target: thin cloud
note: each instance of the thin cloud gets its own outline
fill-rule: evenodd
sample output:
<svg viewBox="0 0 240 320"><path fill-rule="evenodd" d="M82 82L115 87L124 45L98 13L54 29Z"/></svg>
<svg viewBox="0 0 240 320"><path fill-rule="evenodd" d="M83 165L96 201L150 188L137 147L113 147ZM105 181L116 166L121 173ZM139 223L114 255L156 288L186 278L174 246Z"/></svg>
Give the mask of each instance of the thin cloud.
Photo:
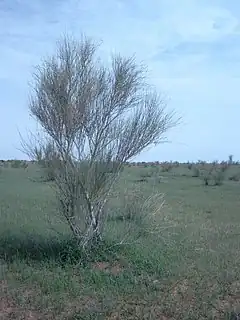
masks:
<svg viewBox="0 0 240 320"><path fill-rule="evenodd" d="M150 81L161 91L171 97L170 105L185 117L186 126L172 131L169 138L174 143L165 145L143 155L144 159L172 158L182 160L202 158L223 158L230 154L239 152L231 136L233 133L236 141L240 139L240 134L233 125L240 116L240 98L238 94L240 83L240 5L235 1L214 0L210 2L206 0L154 0L146 1L108 0L104 1L96 0L55 0L51 1L41 0L30 1L26 0L0 1L0 69L1 106L4 117L0 127L0 135L6 137L0 146L3 157L19 156L15 148L18 137L16 126L21 129L29 126L27 103L28 84L34 65L40 62L42 57L53 51L57 39L66 32L78 38L83 32L97 40L104 40L100 52L103 59L108 60L111 53L116 52L126 55L135 54L139 61L144 61L149 67ZM227 117L223 110L228 110Z"/></svg>

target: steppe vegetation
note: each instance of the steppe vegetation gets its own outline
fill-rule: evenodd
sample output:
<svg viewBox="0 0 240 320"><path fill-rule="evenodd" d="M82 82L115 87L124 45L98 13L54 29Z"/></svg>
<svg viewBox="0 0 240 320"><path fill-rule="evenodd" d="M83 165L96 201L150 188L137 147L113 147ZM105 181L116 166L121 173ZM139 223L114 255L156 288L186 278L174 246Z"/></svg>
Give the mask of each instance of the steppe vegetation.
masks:
<svg viewBox="0 0 240 320"><path fill-rule="evenodd" d="M209 181L209 186L205 185L204 170L213 172L212 168L222 171L222 164L197 163L193 164L167 163L132 163L125 166L108 206L109 214L107 224L105 243L87 257L77 249L66 225L59 213L51 185L53 181L46 181L43 170L33 162L26 167L26 162L14 160L2 163L0 178L1 223L0 229L1 281L1 313L2 319L237 319L236 315L239 310L240 275L239 232L240 219L239 214L240 199L239 194L239 179L240 167L238 163L231 164L224 172L224 177L220 185L215 183L214 175ZM164 195L164 203L159 211L155 206L160 201L150 196L159 193ZM196 176L195 167L203 174ZM125 244L119 244L125 234Z"/></svg>
<svg viewBox="0 0 240 320"><path fill-rule="evenodd" d="M134 58L113 57L111 66L107 69L95 56L97 46L89 39L83 37L80 42L66 38L58 46L56 55L46 60L36 70L29 111L41 128L37 134L33 133L27 139L21 136L22 149L33 161L12 160L1 161L0 172L0 319L161 319L239 319L240 295L239 211L240 203L239 191L240 167L231 154L227 161L208 163L202 160L196 163L162 162L132 162L144 150L164 142L169 130L179 124L180 120L175 113L167 108L165 100L146 83L144 67L137 65Z"/></svg>

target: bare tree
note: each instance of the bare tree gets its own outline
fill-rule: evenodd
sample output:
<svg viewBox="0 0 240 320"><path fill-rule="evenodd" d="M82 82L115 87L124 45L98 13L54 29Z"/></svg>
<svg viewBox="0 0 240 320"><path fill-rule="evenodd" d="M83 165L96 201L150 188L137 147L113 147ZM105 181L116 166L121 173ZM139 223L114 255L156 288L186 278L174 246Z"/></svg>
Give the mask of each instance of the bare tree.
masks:
<svg viewBox="0 0 240 320"><path fill-rule="evenodd" d="M57 52L54 56L45 60L42 65L38 66L34 78L34 91L30 101L30 113L41 126L45 134L46 141L51 144L52 161L47 162L54 167L55 184L61 211L68 223L75 237L83 248L90 247L101 240L106 215L105 208L110 193L125 163L147 148L164 141L164 136L167 131L178 123L174 113L166 111L166 105L163 99L145 83L145 74L143 66L136 64L134 58L124 58L118 55L113 57L111 67L105 67L96 56L97 45L90 39L83 37L80 42L66 37L58 43ZM28 145L28 151L39 158L40 153L39 149Z"/></svg>

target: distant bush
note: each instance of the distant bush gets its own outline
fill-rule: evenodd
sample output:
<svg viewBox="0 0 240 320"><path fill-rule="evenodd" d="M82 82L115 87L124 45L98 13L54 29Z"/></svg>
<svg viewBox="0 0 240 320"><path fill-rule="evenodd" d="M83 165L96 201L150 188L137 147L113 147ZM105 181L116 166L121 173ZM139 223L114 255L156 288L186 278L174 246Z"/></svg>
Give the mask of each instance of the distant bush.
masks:
<svg viewBox="0 0 240 320"><path fill-rule="evenodd" d="M181 164L177 161L176 162L175 160L174 165L177 169L180 165Z"/></svg>
<svg viewBox="0 0 240 320"><path fill-rule="evenodd" d="M142 178L134 180L134 182L140 183L143 182L148 182L147 178Z"/></svg>
<svg viewBox="0 0 240 320"><path fill-rule="evenodd" d="M55 181L57 169L58 171L60 164L60 156L56 151L55 147L52 143L48 143L46 146L42 147L35 147L34 152L38 166L42 169L43 175L44 180L47 182Z"/></svg>
<svg viewBox="0 0 240 320"><path fill-rule="evenodd" d="M211 179L211 174L209 172L205 172L203 175L203 181L205 186L209 186L209 183Z"/></svg>
<svg viewBox="0 0 240 320"><path fill-rule="evenodd" d="M21 166L23 169L27 169L28 167L28 162L27 161L23 161L21 162Z"/></svg>
<svg viewBox="0 0 240 320"><path fill-rule="evenodd" d="M200 176L200 172L199 168L195 167L194 166L193 171L192 177L199 177Z"/></svg>
<svg viewBox="0 0 240 320"><path fill-rule="evenodd" d="M218 166L218 160L214 160L212 163L213 168L214 167Z"/></svg>
<svg viewBox="0 0 240 320"><path fill-rule="evenodd" d="M224 172L222 171L217 171L217 170L213 173L213 177L214 185L216 186L220 186L222 185L225 178Z"/></svg>
<svg viewBox="0 0 240 320"><path fill-rule="evenodd" d="M162 166L162 172L170 172L172 170L173 166L172 164L165 164L163 165Z"/></svg>
<svg viewBox="0 0 240 320"><path fill-rule="evenodd" d="M212 185L217 186L221 186L223 183L225 179L226 173L226 169L222 170L222 168L216 165L218 164L214 163L209 169L205 169L202 174L203 181L205 186L209 186Z"/></svg>
<svg viewBox="0 0 240 320"><path fill-rule="evenodd" d="M4 168L8 168L9 166L9 165L8 161L5 161L3 165Z"/></svg>
<svg viewBox="0 0 240 320"><path fill-rule="evenodd" d="M15 160L11 161L11 167L14 168L20 168L22 163L22 161L20 160Z"/></svg>
<svg viewBox="0 0 240 320"><path fill-rule="evenodd" d="M240 173L235 173L237 174L234 174L230 176L229 177L228 179L232 181L237 181L235 182L240 181Z"/></svg>
<svg viewBox="0 0 240 320"><path fill-rule="evenodd" d="M145 178L158 177L160 173L160 167L158 166L152 166L147 169L149 170L144 169L140 169L143 171L140 174L141 179L142 178Z"/></svg>
<svg viewBox="0 0 240 320"><path fill-rule="evenodd" d="M197 163L198 164L202 166L204 166L208 163L207 162L202 160L198 160Z"/></svg>
<svg viewBox="0 0 240 320"><path fill-rule="evenodd" d="M152 171L148 170L149 171L142 172L140 175L141 178L144 179L152 177L153 174Z"/></svg>
<svg viewBox="0 0 240 320"><path fill-rule="evenodd" d="M188 162L187 164L187 168L190 170L192 170L193 164L193 163Z"/></svg>
<svg viewBox="0 0 240 320"><path fill-rule="evenodd" d="M222 164L221 163L220 170L223 172L225 172L229 167L230 166L226 163Z"/></svg>

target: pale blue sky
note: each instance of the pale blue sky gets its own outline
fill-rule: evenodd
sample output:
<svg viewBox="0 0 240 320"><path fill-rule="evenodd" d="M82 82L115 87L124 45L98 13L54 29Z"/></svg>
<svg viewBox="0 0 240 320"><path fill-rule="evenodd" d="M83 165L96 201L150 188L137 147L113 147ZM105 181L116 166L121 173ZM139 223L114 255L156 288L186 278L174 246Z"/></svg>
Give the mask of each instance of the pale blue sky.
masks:
<svg viewBox="0 0 240 320"><path fill-rule="evenodd" d="M34 65L40 62L41 57L52 52L56 41L62 34L68 32L79 38L82 33L104 42L99 52L105 60L112 52L119 52L124 55L131 55L135 53L138 60L143 60L149 67L150 82L154 84L158 90L169 96L169 106L183 116L183 124L169 133L168 137L171 142L157 147L141 155L139 159L144 161L159 160L177 160L182 161L203 159L207 160L227 159L229 154L233 154L235 159L240 159L240 1L224 0L108 0L0 0L0 95L1 99L0 136L0 158L25 158L17 149L19 142L18 129L23 132L28 128L33 128L33 124L29 118L27 102L29 89L28 85Z"/></svg>

